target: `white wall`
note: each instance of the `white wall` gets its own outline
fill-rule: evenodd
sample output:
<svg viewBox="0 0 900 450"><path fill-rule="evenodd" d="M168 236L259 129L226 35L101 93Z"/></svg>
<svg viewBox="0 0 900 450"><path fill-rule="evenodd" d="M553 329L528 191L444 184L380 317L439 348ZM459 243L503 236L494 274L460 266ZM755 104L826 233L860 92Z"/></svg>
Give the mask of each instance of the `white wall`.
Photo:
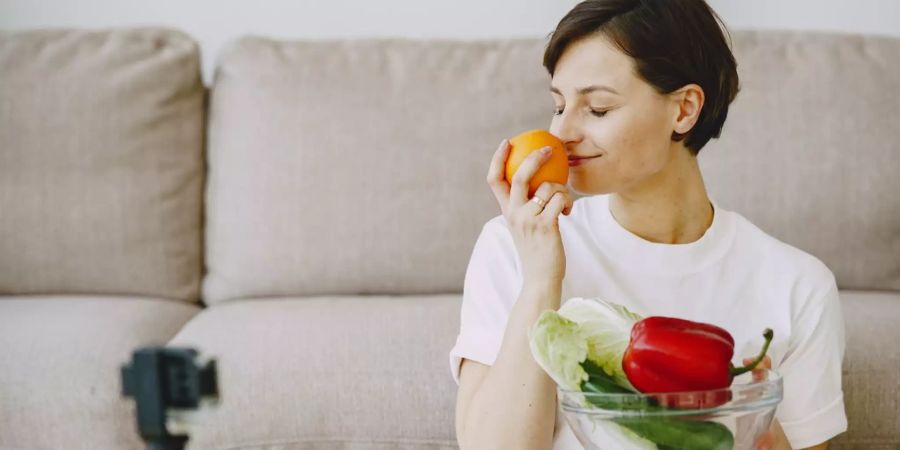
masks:
<svg viewBox="0 0 900 450"><path fill-rule="evenodd" d="M900 1L894 0L706 0L719 13L731 28L773 28L807 30L827 30L900 36Z"/></svg>
<svg viewBox="0 0 900 450"><path fill-rule="evenodd" d="M473 38L519 36L546 36L561 18L578 0L267 0L241 1L215 0L0 0L0 29L16 29L40 27L111 27L141 25L165 25L179 28L191 34L202 45L205 77L209 80L215 57L224 45L237 36L250 33L285 38L379 37L392 36L420 38ZM732 29L761 28L811 29L884 34L900 36L900 0L707 0Z"/></svg>

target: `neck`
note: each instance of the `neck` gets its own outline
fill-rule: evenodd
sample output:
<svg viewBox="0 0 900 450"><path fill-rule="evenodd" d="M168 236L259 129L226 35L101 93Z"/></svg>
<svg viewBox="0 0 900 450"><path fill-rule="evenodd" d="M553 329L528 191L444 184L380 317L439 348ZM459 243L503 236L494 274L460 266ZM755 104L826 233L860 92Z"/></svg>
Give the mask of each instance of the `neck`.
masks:
<svg viewBox="0 0 900 450"><path fill-rule="evenodd" d="M639 184L610 196L610 211L617 222L630 232L648 241L669 244L681 244L693 242L700 239L712 223L713 210L706 191L696 158L682 147L673 148L672 158L663 170Z"/></svg>

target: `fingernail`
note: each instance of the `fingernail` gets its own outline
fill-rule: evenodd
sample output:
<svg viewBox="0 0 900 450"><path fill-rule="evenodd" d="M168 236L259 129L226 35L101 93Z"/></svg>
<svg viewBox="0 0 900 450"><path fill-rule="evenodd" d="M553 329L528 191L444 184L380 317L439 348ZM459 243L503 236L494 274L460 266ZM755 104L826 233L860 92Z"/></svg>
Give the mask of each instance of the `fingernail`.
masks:
<svg viewBox="0 0 900 450"><path fill-rule="evenodd" d="M546 147L541 149L541 153L542 155L546 155L550 154L551 150L549 147Z"/></svg>

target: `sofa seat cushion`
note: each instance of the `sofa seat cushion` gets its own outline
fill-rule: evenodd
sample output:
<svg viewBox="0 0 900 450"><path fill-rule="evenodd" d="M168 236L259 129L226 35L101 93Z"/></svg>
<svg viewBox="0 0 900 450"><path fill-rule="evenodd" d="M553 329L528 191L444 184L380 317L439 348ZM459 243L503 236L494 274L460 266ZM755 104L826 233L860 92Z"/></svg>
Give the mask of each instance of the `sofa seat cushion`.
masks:
<svg viewBox="0 0 900 450"><path fill-rule="evenodd" d="M218 406L199 415L192 429L192 449L343 449L362 450L455 448L454 418L456 391L446 361L459 329L459 295L420 297L324 297L235 301L208 308L191 320L170 344L193 346L218 359L222 401ZM900 329L895 322L900 318L900 293L841 291L847 331L847 343L843 381L850 430L836 439L835 449L889 449L900 445L900 433L893 425L900 412L897 390L900 385Z"/></svg>
<svg viewBox="0 0 900 450"><path fill-rule="evenodd" d="M846 325L846 348L843 369L843 386L846 412L848 417L848 431L836 438L831 448L838 450L895 450L900 448L900 428L897 421L900 416L900 292L871 292L842 290L840 294Z"/></svg>
<svg viewBox="0 0 900 450"><path fill-rule="evenodd" d="M146 448L137 436L133 401L121 397L120 367L129 361L132 350L139 346L164 344L200 309L194 305L165 300L117 297L0 297L0 449L138 450Z"/></svg>
<svg viewBox="0 0 900 450"><path fill-rule="evenodd" d="M419 297L321 297L305 299L259 299L229 302L208 308L191 320L170 344L192 346L217 359L221 400L219 405L198 416L192 429L191 449L197 449L412 450L416 449L445 450L456 449L454 418L456 387L448 372L447 355L454 342L459 323L460 295Z"/></svg>

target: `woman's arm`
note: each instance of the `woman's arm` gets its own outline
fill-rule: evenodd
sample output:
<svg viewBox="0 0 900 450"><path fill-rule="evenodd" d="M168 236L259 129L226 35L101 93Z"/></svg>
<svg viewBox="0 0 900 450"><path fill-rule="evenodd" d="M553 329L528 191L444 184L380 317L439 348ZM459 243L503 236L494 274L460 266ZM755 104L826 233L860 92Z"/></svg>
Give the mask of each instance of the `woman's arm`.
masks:
<svg viewBox="0 0 900 450"><path fill-rule="evenodd" d="M456 421L457 435L461 450L502 450L506 449L535 450L547 450L551 448L557 408L555 383L533 359L526 332L544 310L557 310L560 306L561 284L554 282L525 285L511 313L496 362L491 367L465 360L461 369Z"/></svg>
<svg viewBox="0 0 900 450"><path fill-rule="evenodd" d="M492 367L479 367L472 377L469 363L460 374L460 389L457 407L457 439L462 450L549 450L552 443L557 407L555 383L534 360L531 354L528 331L544 311L559 309L566 262L559 225L559 216L571 212L573 201L565 185L548 182L541 183L533 197L529 198L530 181L540 167L549 160L553 148L545 147L528 155L513 176L511 184L506 181L505 166L510 145L505 139L494 153L488 173L487 180L501 208L522 266L522 287L506 321L502 342Z"/></svg>

